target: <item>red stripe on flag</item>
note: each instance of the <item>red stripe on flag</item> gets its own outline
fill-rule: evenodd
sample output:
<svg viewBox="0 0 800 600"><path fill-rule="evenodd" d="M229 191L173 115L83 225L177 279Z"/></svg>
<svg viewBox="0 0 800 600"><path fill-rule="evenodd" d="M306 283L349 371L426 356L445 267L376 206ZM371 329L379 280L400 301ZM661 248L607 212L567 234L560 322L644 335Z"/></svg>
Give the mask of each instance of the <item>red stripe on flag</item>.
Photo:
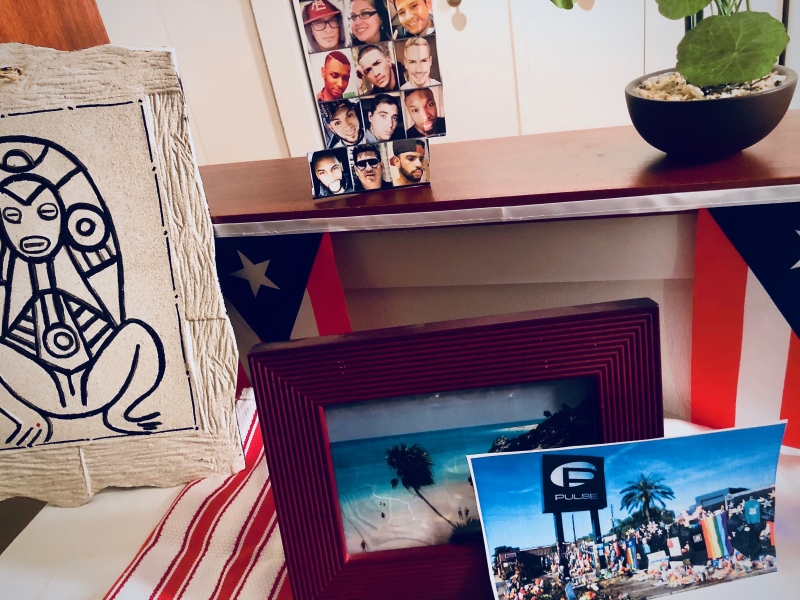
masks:
<svg viewBox="0 0 800 600"><path fill-rule="evenodd" d="M190 549L182 564L177 566L174 576L166 583L163 593L169 598L180 598L191 581L208 552L213 536L222 517L227 511L230 506L246 486L254 472L254 469L249 469L242 483L222 504L217 513L213 518L213 523L208 531L201 538L202 534L198 534L193 541L202 542L201 552L197 552L197 544L191 544ZM188 575L186 569L189 569Z"/></svg>
<svg viewBox="0 0 800 600"><path fill-rule="evenodd" d="M188 584L206 553L212 536L221 516L245 486L253 470L248 469L231 478L226 485L220 488L211 496L197 514L185 537L180 551L159 583L150 598L164 600L178 598Z"/></svg>
<svg viewBox="0 0 800 600"><path fill-rule="evenodd" d="M288 573L284 564L280 571L275 584L269 595L269 600L292 600L291 587ZM275 594L277 590L277 596Z"/></svg>
<svg viewBox="0 0 800 600"><path fill-rule="evenodd" d="M234 549L224 566L211 597L214 600L218 598L233 598L245 583L248 575L257 560L258 548L270 538L276 525L274 500L268 480L262 488L237 537Z"/></svg>
<svg viewBox="0 0 800 600"><path fill-rule="evenodd" d="M237 364L238 367L237 376L235 398L240 398L242 392L245 388L252 387L252 385L243 366L241 356L239 361ZM243 360L247 360L246 355Z"/></svg>
<svg viewBox="0 0 800 600"><path fill-rule="evenodd" d="M203 502L193 517L184 537L181 548L169 566L150 597L152 600L156 598L172 599L182 586L198 558L199 553L204 551L204 541L209 537L221 515L235 496L239 493L246 483L255 465L263 456L263 446L259 427L253 427L258 421L253 417L250 426L250 431L246 437L249 442L246 451L246 469L229 478L207 498Z"/></svg>
<svg viewBox="0 0 800 600"><path fill-rule="evenodd" d="M252 572L269 540L277 524L277 518L275 517L271 527L267 533L262 537L254 555L251 557L249 565L241 580L235 593L235 598L238 598L247 580ZM280 583L280 578L276 580ZM285 566L285 561L282 565Z"/></svg>
<svg viewBox="0 0 800 600"><path fill-rule="evenodd" d="M121 575L104 598L104 600L113 600L123 588L128 581L133 572L136 570L150 550L157 544L163 531L165 525L177 505L184 496L194 485L198 484L202 480L195 480L187 485L180 493L173 502L168 511L154 531L149 536L135 558L129 566Z"/></svg>
<svg viewBox="0 0 800 600"><path fill-rule="evenodd" d="M781 419L789 419L783 441L784 445L800 448L800 339L794 331L791 336L788 357L785 381L781 407Z"/></svg>
<svg viewBox="0 0 800 600"><path fill-rule="evenodd" d="M744 316L744 302L748 267L706 208L698 211L696 243L692 328L691 411L691 422L714 428L726 428L735 426L736 403Z"/></svg>
<svg viewBox="0 0 800 600"><path fill-rule="evenodd" d="M352 331L343 290L336 266L330 234L326 232L323 236L308 280L307 289L316 321L318 331L321 336L345 333Z"/></svg>

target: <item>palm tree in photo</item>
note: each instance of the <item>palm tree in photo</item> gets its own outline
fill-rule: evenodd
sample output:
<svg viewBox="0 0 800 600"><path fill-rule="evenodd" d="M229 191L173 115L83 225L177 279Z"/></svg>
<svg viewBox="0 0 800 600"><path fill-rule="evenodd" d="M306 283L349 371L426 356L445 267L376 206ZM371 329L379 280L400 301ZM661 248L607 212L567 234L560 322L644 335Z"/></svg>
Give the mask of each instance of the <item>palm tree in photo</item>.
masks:
<svg viewBox="0 0 800 600"><path fill-rule="evenodd" d="M439 512L420 492L421 487L435 485L432 469L433 463L429 453L423 448L416 444L409 446L403 443L394 446L386 451L386 463L398 475L390 481L393 489L402 484L405 489L412 492L428 505L435 513L455 528L457 526Z"/></svg>
<svg viewBox="0 0 800 600"><path fill-rule="evenodd" d="M641 510L644 514L648 523L651 519L650 508L660 504L662 510L666 508L665 500L669 499L674 500L675 496L673 490L668 486L664 484L664 478L651 475L640 474L639 478L635 481L627 481L627 487L621 490L622 497L621 508L630 511Z"/></svg>

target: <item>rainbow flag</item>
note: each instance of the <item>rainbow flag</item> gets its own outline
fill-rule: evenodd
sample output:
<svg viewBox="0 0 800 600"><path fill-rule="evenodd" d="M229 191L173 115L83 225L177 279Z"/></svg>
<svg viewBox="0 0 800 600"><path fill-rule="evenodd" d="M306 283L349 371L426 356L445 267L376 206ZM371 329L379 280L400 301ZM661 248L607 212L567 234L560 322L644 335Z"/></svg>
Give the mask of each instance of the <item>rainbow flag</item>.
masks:
<svg viewBox="0 0 800 600"><path fill-rule="evenodd" d="M729 556L733 553L733 548L728 536L728 520L726 512L722 514L706 518L701 520L702 532L705 540L708 557L714 559Z"/></svg>

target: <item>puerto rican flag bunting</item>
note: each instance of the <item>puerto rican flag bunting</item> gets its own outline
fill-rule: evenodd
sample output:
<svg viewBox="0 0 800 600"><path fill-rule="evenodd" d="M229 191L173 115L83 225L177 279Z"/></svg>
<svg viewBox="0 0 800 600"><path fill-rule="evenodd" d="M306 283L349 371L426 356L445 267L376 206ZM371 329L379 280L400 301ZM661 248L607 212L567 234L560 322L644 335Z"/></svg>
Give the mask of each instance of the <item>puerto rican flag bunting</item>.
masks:
<svg viewBox="0 0 800 600"><path fill-rule="evenodd" d="M245 455L246 469L231 477L211 477L190 483L184 488L140 551L107 594L104 600L233 600L291 600L291 593L254 397L250 387L246 353L258 342L349 332L351 328L329 233L289 236L224 238L216 240L218 276L240 350L239 387L241 394L236 410Z"/></svg>
<svg viewBox="0 0 800 600"><path fill-rule="evenodd" d="M695 258L695 276L692 327L692 364L691 385L693 422L715 428L758 425L788 419L784 444L800 449L800 341L797 334L800 329L800 203L701 209L698 216Z"/></svg>

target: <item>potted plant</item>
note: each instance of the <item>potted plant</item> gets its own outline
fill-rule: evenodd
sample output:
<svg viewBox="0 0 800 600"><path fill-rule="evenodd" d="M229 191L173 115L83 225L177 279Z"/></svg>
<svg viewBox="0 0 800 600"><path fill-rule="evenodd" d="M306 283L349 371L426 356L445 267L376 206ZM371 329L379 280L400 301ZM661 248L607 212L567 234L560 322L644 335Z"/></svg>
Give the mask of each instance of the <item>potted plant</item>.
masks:
<svg viewBox="0 0 800 600"><path fill-rule="evenodd" d="M646 75L631 82L624 91L633 125L647 142L668 154L692 160L710 160L731 155L760 141L776 127L787 111L797 83L797 74L791 69L776 64L789 41L784 25L767 13L751 11L750 0L657 0L660 14L674 20L691 17L710 7L711 16L702 19L686 33L677 48L676 68ZM571 9L576 0L551 0L558 8Z"/></svg>

